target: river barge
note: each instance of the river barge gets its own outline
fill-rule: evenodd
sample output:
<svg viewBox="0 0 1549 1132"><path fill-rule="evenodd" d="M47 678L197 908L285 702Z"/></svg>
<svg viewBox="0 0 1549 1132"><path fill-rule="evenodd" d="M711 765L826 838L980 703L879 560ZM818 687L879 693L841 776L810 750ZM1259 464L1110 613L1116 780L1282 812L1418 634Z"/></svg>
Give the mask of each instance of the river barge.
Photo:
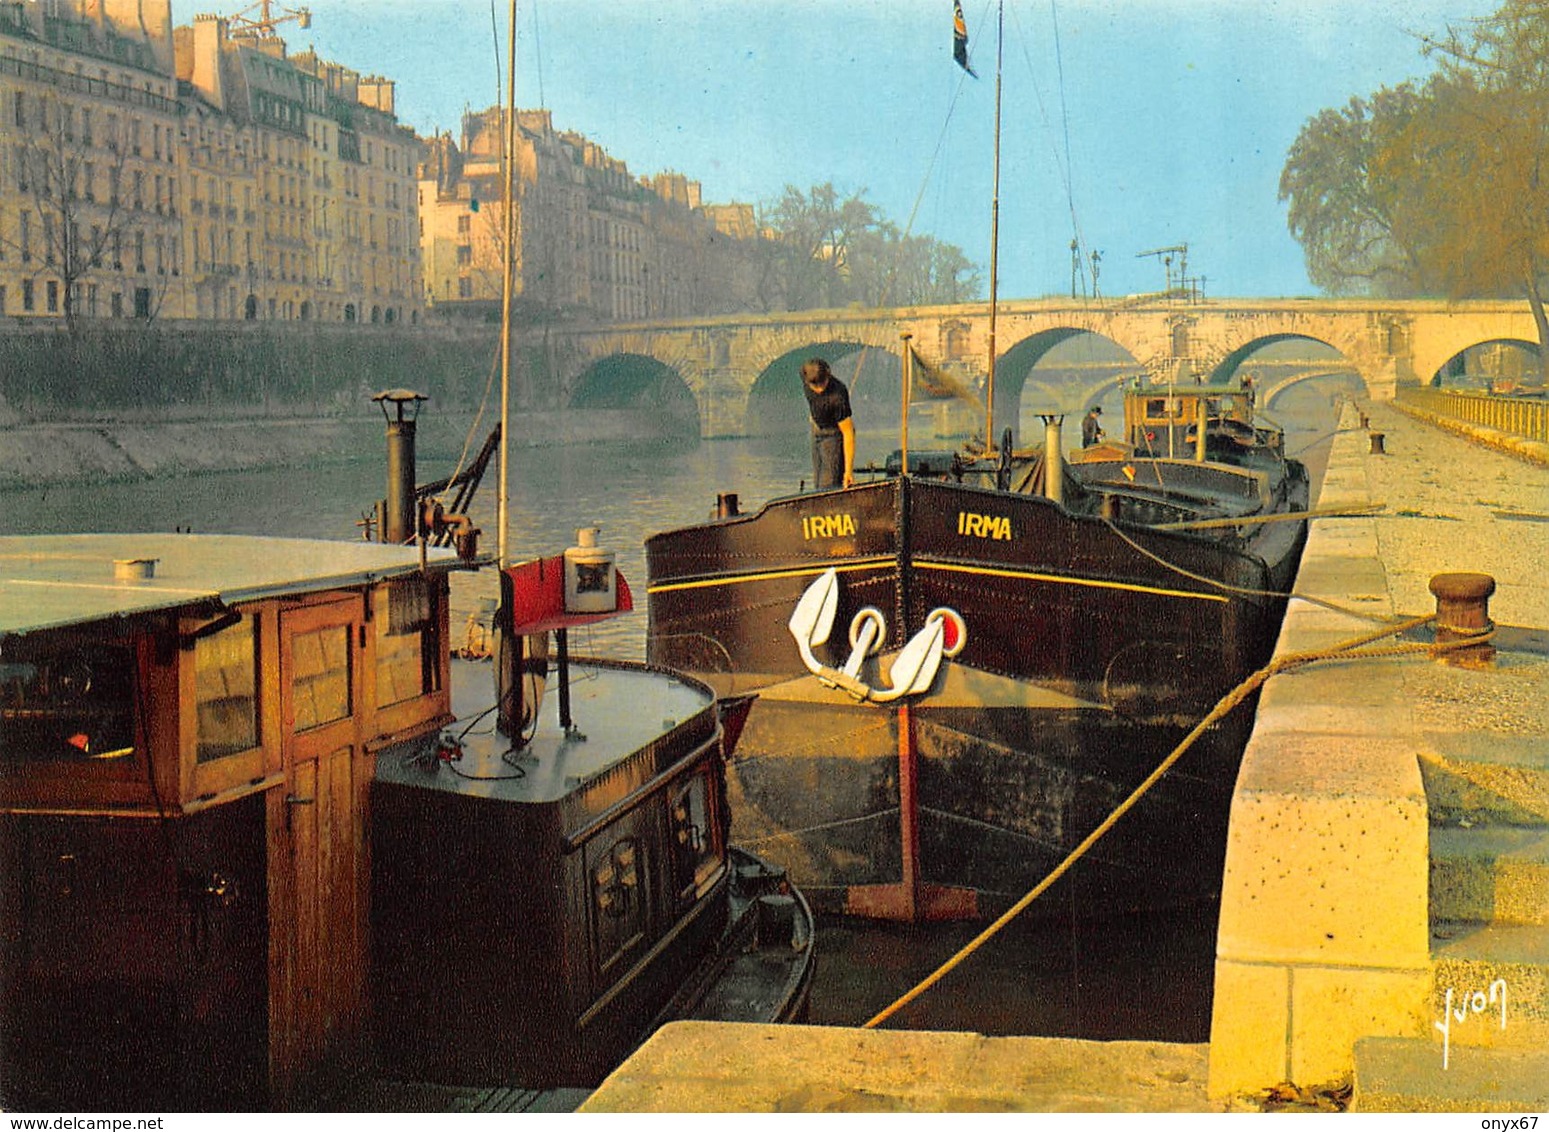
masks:
<svg viewBox="0 0 1549 1132"><path fill-rule="evenodd" d="M751 514L725 506L715 519L648 539L649 658L695 673L724 692L759 693L729 777L742 838L786 867L819 909L913 919L986 914L1030 889L1108 814L1215 703L1269 656L1305 535L1306 470L1285 456L1279 431L1253 422L1251 391L1136 386L1127 391L1124 437L1064 454L1054 416L1043 448L1014 453L1009 439L989 458L900 450L885 477L845 489L773 499ZM1219 883L1227 808L1252 709L1241 709L1216 726L1071 875L1082 909L1135 911L1211 897ZM927 689L879 706L877 690L898 688L890 666L943 609L960 618L962 633Z"/></svg>
<svg viewBox="0 0 1549 1132"><path fill-rule="evenodd" d="M661 1020L692 1015L777 1021L801 1016L811 973L811 914L781 872L731 848L722 769L736 723L705 684L652 667L575 661L575 698L554 696L525 713L521 746L495 731L495 664L450 657L449 576L483 561L435 547L215 535L128 534L0 537L0 1104L10 1111L239 1111L270 1108L347 1108L382 1083L542 1087L594 1085Z"/></svg>

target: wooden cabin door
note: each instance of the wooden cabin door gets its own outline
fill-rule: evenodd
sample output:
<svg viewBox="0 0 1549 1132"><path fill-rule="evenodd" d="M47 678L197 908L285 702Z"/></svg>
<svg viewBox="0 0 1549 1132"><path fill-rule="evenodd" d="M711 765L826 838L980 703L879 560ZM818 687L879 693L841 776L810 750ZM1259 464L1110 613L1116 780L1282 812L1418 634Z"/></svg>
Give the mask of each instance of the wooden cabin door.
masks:
<svg viewBox="0 0 1549 1132"><path fill-rule="evenodd" d="M286 782L285 795L272 804L273 844L282 846L270 868L274 879L272 965L270 1051L276 1086L283 1095L312 1072L346 1057L365 1033L365 988L369 878L364 820L370 769L360 749L356 723L362 684L359 668L362 615L361 599L352 599L280 613L279 641L282 748Z"/></svg>

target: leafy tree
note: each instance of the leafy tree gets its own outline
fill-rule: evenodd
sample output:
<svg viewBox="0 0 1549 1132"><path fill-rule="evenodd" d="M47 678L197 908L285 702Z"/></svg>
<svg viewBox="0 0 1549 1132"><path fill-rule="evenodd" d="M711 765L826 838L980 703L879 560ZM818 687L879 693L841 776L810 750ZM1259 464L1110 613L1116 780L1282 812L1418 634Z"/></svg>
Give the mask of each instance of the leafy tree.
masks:
<svg viewBox="0 0 1549 1132"><path fill-rule="evenodd" d="M1450 298L1520 295L1528 299L1539 335L1541 373L1549 380L1549 317L1545 310L1545 291L1549 284L1549 85L1549 6L1541 0L1509 0L1492 16L1429 46L1441 62L1440 74L1427 85L1425 107L1386 156L1388 177L1405 180L1418 205L1411 220L1424 257Z"/></svg>
<svg viewBox="0 0 1549 1132"><path fill-rule="evenodd" d="M1426 43L1426 53L1438 61L1438 71L1422 84L1381 90L1368 101L1356 98L1342 111L1326 110L1307 123L1291 150L1281 178L1280 198L1289 202L1288 226L1303 247L1311 280L1330 291L1361 291L1384 295L1443 294L1450 298L1522 296L1528 300L1539 332L1541 368L1549 379L1549 321L1543 296L1549 287L1549 4L1544 0L1506 0L1495 13Z"/></svg>
<svg viewBox="0 0 1549 1132"><path fill-rule="evenodd" d="M829 182L804 191L788 184L779 200L762 212L761 226L775 237L764 244L761 297L766 309L802 310L860 303L869 306L962 302L976 295L979 285L978 272L957 247L942 244L929 237L906 236L864 197L864 190L844 198Z"/></svg>
<svg viewBox="0 0 1549 1132"><path fill-rule="evenodd" d="M1391 183L1380 181L1376 164L1395 136L1402 133L1420 105L1421 96L1411 84L1379 90L1369 101L1356 96L1341 110L1325 109L1304 125L1289 154L1280 179L1279 199L1288 203L1288 228L1303 248L1309 277L1316 286L1335 294L1372 294L1398 297L1421 293L1425 288L1424 272L1407 240L1403 223L1407 202Z"/></svg>

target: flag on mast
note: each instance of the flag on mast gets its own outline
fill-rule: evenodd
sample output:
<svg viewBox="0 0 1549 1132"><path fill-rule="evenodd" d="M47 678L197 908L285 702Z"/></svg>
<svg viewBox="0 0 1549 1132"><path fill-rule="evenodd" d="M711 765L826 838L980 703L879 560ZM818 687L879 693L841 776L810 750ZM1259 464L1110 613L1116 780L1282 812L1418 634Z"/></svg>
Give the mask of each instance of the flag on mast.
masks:
<svg viewBox="0 0 1549 1132"><path fill-rule="evenodd" d="M976 78L976 74L968 62L968 36L960 0L954 0L953 56L957 64L963 68L969 75Z"/></svg>
<svg viewBox="0 0 1549 1132"><path fill-rule="evenodd" d="M974 407L982 417L984 411L981 394L974 390L969 383L962 378L927 360L910 344L913 382L910 392L911 398L928 401L960 400Z"/></svg>

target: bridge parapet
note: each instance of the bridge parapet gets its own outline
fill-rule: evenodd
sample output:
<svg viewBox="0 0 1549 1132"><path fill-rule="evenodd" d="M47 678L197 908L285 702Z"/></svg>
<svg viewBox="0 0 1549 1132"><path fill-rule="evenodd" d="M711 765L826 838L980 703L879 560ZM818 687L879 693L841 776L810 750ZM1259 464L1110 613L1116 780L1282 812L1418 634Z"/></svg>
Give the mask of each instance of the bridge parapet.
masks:
<svg viewBox="0 0 1549 1132"><path fill-rule="evenodd" d="M1390 400L1399 386L1426 382L1464 349L1494 341L1536 343L1536 332L1527 303L1321 299L1166 301L1142 299L1079 303L1066 300L1017 300L998 303L995 314L996 417L1014 411L1031 369L1050 350L1076 335L1095 334L1123 349L1154 380L1179 380L1182 361L1188 360L1187 380L1224 380L1258 350L1275 343L1301 339L1333 347L1360 376L1373 400ZM990 306L979 303L949 306L813 311L550 330L549 356L566 369L549 377L564 395L587 365L613 354L638 354L672 368L698 401L703 436L744 434L748 429L748 401L756 385L772 368L816 352L836 358L863 348L899 353L901 334L908 332L923 358L982 381L990 351Z"/></svg>

